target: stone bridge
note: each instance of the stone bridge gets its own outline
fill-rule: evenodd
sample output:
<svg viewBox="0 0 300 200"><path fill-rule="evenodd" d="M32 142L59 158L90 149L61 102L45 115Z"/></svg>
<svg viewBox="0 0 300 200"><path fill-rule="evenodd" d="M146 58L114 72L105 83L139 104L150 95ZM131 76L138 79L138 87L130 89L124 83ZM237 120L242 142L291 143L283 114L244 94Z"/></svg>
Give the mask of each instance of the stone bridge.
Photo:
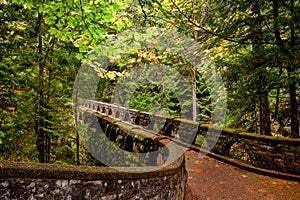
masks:
<svg viewBox="0 0 300 200"><path fill-rule="evenodd" d="M88 109L80 109L79 123L88 124L88 129L85 129L87 134L88 142L90 142L93 151L102 148L110 142L103 142L100 137L107 137L111 141L122 145L108 151L101 151L106 155L97 154L112 160L112 165L106 166L79 166L38 163L30 163L10 162L0 161L0 199L44 199L48 200L57 199L88 199L111 200L145 199L154 200L160 199L181 200L185 199L187 176L187 172L185 166L185 158L182 149L179 145L169 145L170 140L165 137L153 134L149 131L143 130L108 116L104 113L112 114L111 107L107 107L101 106L103 115L96 114L96 118L105 131L105 135L95 130L94 121L88 123L90 118L95 116L95 112L99 113L99 111L91 111L91 103L87 102ZM121 149L126 150L124 155L119 157L112 151ZM85 137L80 141L88 148L89 143L85 143ZM126 135L127 131L130 131L135 137ZM137 148L133 151L133 145Z"/></svg>
<svg viewBox="0 0 300 200"><path fill-rule="evenodd" d="M36 163L0 162L0 199L110 199L114 200L141 199L153 199L188 200L192 199L186 196L186 183L188 178L186 170L184 156L178 145L172 146L167 145L171 140L179 144L192 149L205 152L205 148L200 148L203 141L208 140L218 136L218 141L209 154L214 157L233 164L239 163L239 167L258 170L278 176L284 176L300 180L300 139L281 138L257 135L209 125L204 123L198 123L174 117L163 116L96 101L80 99L77 116L79 123L86 123L90 125L89 136L93 135L94 124L89 122L90 116L95 116L108 139L114 142L121 138L122 140L119 147L129 152L146 153L155 151L164 146L168 148L161 156L155 155L153 165L142 166L143 162L154 159L146 156L146 160L139 160L135 166L102 167L43 164ZM169 158L179 153L178 157L171 162L167 162ZM221 132L221 135L207 134L208 129L214 133ZM196 184L204 180L203 177L196 180ZM223 177L228 175L222 171ZM212 178L218 177L213 173ZM216 191L214 187L210 192ZM196 164L194 159L191 164ZM188 157L192 155L187 153ZM128 136L129 131L131 136Z"/></svg>
<svg viewBox="0 0 300 200"><path fill-rule="evenodd" d="M115 119L118 119L124 122L127 122L133 125L138 125L142 126L147 129L152 129L154 124L154 122L159 123L163 122L166 118L165 116L162 116L147 112L137 110L111 104L97 101L80 99L79 104L83 107L91 110L95 112L103 115L103 114L111 117Z"/></svg>
<svg viewBox="0 0 300 200"><path fill-rule="evenodd" d="M211 151L211 153L222 158L230 160L234 163L234 160L241 161L247 165L264 170L269 170L294 175L300 175L300 139L293 139L280 137L266 136L243 132L232 129L214 126L204 123L200 123L178 118L159 115L106 103L90 100L79 99L80 104L83 108L88 109L96 113L104 115L141 128L141 129L153 131L158 134L168 137L182 145L191 147L205 152L206 151L205 147L200 148L204 141L215 140L217 136L217 142ZM212 134L206 134L209 128ZM221 134L216 134L221 131ZM180 131L178 128L180 125Z"/></svg>

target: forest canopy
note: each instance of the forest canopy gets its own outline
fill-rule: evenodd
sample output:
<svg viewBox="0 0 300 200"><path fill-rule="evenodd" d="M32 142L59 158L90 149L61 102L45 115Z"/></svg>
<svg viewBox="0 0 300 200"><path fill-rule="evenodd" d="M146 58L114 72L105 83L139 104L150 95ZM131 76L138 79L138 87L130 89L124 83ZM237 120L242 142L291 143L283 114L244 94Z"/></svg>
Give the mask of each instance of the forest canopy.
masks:
<svg viewBox="0 0 300 200"><path fill-rule="evenodd" d="M225 127L245 130L254 134L295 138L299 138L300 60L300 4L299 0L273 0L269 1L257 0L252 1L236 0L122 0L109 1L105 0L0 0L0 114L0 160L11 160L79 164L79 160L83 163L92 164L89 155L82 150L79 155L80 143L75 128L71 102L74 83L78 70L97 46L113 42L117 35L127 30L157 28L171 29L193 40L209 57L222 77L227 95L227 105ZM184 110L193 114L192 120L209 122L214 111L214 106L207 82L188 60L177 54L158 47L143 47L134 49L113 59L106 60L105 70L99 73L100 80L97 87L96 99L105 102L111 102L113 98L118 98L122 103L121 95L113 92L118 81L128 75L128 71L146 66L150 69L148 76L161 70L152 66L169 66L185 78L194 87L193 94L186 94L188 101L182 104L171 89L162 85L160 81L140 85L129 99L128 107L177 117ZM103 63L93 62L95 70L104 70ZM130 88L128 80L124 86ZM183 96L187 91L180 89Z"/></svg>

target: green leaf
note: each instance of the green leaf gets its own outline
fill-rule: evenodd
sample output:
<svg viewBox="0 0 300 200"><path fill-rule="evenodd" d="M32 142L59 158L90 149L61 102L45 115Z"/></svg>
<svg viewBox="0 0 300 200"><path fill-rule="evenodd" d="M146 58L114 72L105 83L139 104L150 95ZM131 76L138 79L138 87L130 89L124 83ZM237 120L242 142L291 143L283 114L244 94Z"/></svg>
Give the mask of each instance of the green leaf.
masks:
<svg viewBox="0 0 300 200"><path fill-rule="evenodd" d="M77 55L76 53L76 57L78 60L82 60L84 58L82 54L81 53L78 53Z"/></svg>

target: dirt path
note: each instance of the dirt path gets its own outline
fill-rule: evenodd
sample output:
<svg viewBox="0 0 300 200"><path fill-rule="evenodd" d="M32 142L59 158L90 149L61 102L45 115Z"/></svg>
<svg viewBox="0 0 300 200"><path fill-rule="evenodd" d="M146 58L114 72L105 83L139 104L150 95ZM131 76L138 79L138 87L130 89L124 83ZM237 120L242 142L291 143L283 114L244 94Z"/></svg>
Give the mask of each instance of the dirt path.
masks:
<svg viewBox="0 0 300 200"><path fill-rule="evenodd" d="M199 158L199 153L189 150L186 153L186 166L188 173L188 184L192 192L194 200L300 200L300 182L289 181L261 175L246 171L224 163L209 157ZM188 200L192 200L193 199L189 195Z"/></svg>

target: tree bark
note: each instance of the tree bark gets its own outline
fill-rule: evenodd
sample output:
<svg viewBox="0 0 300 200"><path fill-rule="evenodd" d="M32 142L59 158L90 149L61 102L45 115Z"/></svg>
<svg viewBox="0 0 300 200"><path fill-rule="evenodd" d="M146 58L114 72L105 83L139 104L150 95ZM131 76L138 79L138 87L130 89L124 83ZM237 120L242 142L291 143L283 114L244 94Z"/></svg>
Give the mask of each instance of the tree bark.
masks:
<svg viewBox="0 0 300 200"><path fill-rule="evenodd" d="M268 93L266 92L262 92L262 100L261 104L262 108L262 114L261 112L262 117L261 124L261 134L264 135L271 135L271 122L270 115L269 102Z"/></svg>
<svg viewBox="0 0 300 200"><path fill-rule="evenodd" d="M266 91L266 89L267 83L266 83L264 75L266 74L266 70L263 65L263 61L261 58L261 52L263 52L263 47L259 44L262 40L262 36L259 31L260 31L260 24L262 23L260 19L256 18L255 17L253 23L250 29L252 37L251 39L253 44L252 45L252 49L254 56L254 62L253 66L259 73L258 74L259 81L259 85L257 85L257 89L259 94L259 131L261 135L271 135L271 129L270 112L268 95L268 91ZM258 3L254 3L253 12L253 16L256 15L260 16L260 7Z"/></svg>
<svg viewBox="0 0 300 200"><path fill-rule="evenodd" d="M38 81L37 102L37 107L35 125L35 131L37 139L36 143L37 147L38 155L38 159L40 163L44 163L45 161L45 133L43 129L43 116L44 102L43 104L44 99L43 95L44 79L44 69L45 67L43 59L43 41L42 32L43 16L40 12L38 15L38 44L39 64L39 72Z"/></svg>
<svg viewBox="0 0 300 200"><path fill-rule="evenodd" d="M297 22L293 21L290 25L291 33L291 53L292 61L290 66L287 71L288 71L289 83L290 102L291 118L291 127L292 131L291 136L295 138L296 138L300 137L299 130L298 107L296 90L297 90L297 84L295 80L294 76L296 72L295 67L297 60L296 62L295 53L295 42L296 44L295 29L294 24ZM291 0L291 3L290 8L292 16L296 16L294 14L294 0ZM294 18L291 19L294 20Z"/></svg>
<svg viewBox="0 0 300 200"><path fill-rule="evenodd" d="M197 98L196 91L197 87L196 76L196 69L194 66L192 81L192 85L193 89L192 94L193 112L193 118L192 116L193 121L197 121Z"/></svg>
<svg viewBox="0 0 300 200"><path fill-rule="evenodd" d="M295 72L294 68L288 68L287 71L288 71L289 83L290 104L291 125L291 137L295 138L299 138L300 137L299 132L299 128L298 111L298 107L296 91L296 83L293 77L294 77Z"/></svg>

